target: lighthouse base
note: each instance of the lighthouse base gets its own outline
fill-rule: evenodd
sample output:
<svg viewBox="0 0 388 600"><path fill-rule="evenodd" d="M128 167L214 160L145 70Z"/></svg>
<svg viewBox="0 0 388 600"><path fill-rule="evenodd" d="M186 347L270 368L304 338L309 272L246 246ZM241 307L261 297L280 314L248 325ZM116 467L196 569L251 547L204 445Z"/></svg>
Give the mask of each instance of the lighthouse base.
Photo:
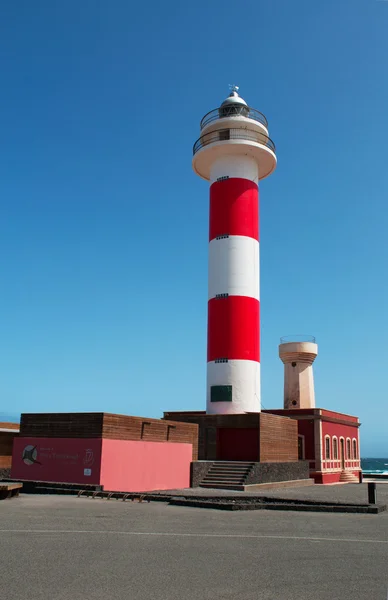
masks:
<svg viewBox="0 0 388 600"><path fill-rule="evenodd" d="M288 482L310 482L309 465L308 461L298 459L298 428L295 420L287 416L280 416L261 412L253 413L211 415L204 412L164 412L164 418L173 421L197 424L199 432L198 449L198 461L194 461L191 466L191 487L202 487L214 489L226 489L248 491L253 486L278 483L285 486Z"/></svg>
<svg viewBox="0 0 388 600"><path fill-rule="evenodd" d="M208 461L246 461L268 463L289 463L298 461L298 433L296 421L292 418L262 413L249 413L224 415L220 414L211 415L204 412L164 412L164 419L180 422L193 423L197 424L199 429L198 454L198 459Z"/></svg>

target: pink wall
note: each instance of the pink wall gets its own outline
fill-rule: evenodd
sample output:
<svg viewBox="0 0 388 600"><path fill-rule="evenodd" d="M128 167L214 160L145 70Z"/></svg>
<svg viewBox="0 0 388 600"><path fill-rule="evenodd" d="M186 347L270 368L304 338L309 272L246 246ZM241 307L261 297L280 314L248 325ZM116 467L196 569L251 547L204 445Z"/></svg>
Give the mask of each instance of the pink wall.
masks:
<svg viewBox="0 0 388 600"><path fill-rule="evenodd" d="M101 473L100 481L106 491L118 491L135 492L180 488L190 487L190 467L192 459L192 444L143 441L129 441L102 439L102 446Z"/></svg>
<svg viewBox="0 0 388 600"><path fill-rule="evenodd" d="M102 439L41 438L20 437L14 439L11 478L16 479L70 483L99 484L100 478L101 446Z"/></svg>

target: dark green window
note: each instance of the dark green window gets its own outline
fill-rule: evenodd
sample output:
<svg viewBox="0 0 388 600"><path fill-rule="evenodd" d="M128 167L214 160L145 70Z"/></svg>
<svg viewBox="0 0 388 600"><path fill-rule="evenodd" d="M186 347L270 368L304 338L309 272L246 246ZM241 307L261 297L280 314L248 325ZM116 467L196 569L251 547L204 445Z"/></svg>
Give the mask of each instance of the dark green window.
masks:
<svg viewBox="0 0 388 600"><path fill-rule="evenodd" d="M215 386L211 386L211 402L232 402L232 385L217 385Z"/></svg>

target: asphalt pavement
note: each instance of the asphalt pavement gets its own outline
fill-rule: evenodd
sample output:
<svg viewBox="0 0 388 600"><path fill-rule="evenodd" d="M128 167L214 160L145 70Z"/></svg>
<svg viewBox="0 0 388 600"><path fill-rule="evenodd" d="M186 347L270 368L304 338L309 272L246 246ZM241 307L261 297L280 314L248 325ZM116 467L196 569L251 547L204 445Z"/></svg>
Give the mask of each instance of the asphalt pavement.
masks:
<svg viewBox="0 0 388 600"><path fill-rule="evenodd" d="M368 486L366 482L361 484L344 484L322 485L313 485L304 487L276 488L257 490L245 492L241 492L228 490L219 490L204 488L179 489L160 492L162 494L169 493L177 495L194 496L227 496L240 495L250 496L294 499L302 501L305 500L317 502L344 503L368 504ZM388 482L377 482L377 503L388 505Z"/></svg>
<svg viewBox="0 0 388 600"><path fill-rule="evenodd" d="M258 511L234 512L170 506L162 503L140 503L70 497L22 495L19 499L0 501L0 578L1 598L12 600L228 600L353 600L358 599L387 600L388 562L388 512L374 515Z"/></svg>

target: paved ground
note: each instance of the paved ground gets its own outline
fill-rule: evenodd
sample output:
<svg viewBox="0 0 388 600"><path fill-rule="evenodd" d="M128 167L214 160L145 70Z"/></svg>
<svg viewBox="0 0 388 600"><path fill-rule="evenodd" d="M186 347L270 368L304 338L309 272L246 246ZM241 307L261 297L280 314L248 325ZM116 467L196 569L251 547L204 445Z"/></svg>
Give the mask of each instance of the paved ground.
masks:
<svg viewBox="0 0 388 600"><path fill-rule="evenodd" d="M1 598L12 600L235 600L351 600L360 599L387 600L388 558L388 512L377 515L327 514L260 511L236 513L169 506L161 503L137 504L130 502L85 499L72 497L23 495L18 499L0 502L0 566Z"/></svg>
<svg viewBox="0 0 388 600"><path fill-rule="evenodd" d="M183 494L189 496L193 495L206 496L223 495L231 496L235 495L260 496L273 497L331 502L368 504L368 498L367 483L361 484L314 485L305 487L264 489L262 491L244 492L208 489L206 488L195 488L183 490L172 490L168 493ZM388 483L377 483L377 502L388 505Z"/></svg>

